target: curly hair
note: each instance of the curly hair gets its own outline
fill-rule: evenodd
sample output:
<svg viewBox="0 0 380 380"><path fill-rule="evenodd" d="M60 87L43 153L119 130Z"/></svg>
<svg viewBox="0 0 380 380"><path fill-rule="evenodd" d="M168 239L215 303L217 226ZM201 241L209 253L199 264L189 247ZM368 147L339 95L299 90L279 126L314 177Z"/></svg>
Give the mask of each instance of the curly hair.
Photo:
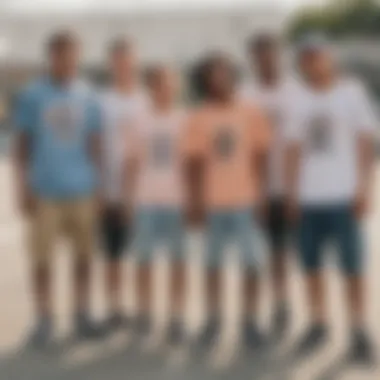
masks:
<svg viewBox="0 0 380 380"><path fill-rule="evenodd" d="M228 55L221 52L212 52L207 55L200 60L194 67L191 73L191 82L194 93L201 99L209 98L213 98L213 92L211 88L210 82L210 78L212 73L214 69L220 66L227 69L230 73L233 80L236 81L238 76L238 71L237 67L232 60Z"/></svg>

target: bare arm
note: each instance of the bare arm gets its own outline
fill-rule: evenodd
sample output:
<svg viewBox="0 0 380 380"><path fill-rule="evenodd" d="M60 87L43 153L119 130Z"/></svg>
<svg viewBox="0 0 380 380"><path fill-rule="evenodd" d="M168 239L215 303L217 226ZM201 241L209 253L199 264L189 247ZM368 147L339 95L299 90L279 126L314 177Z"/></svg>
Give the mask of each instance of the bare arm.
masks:
<svg viewBox="0 0 380 380"><path fill-rule="evenodd" d="M104 182L104 165L102 152L102 148L101 133L98 131L91 133L90 138L89 144L90 156L96 168L98 175L98 184L95 195L100 211L103 207L103 190L102 185Z"/></svg>
<svg viewBox="0 0 380 380"><path fill-rule="evenodd" d="M259 178L261 200L259 200L261 212L261 217L266 218L267 214L267 207L269 187L269 159L270 151L273 139L273 129L266 116L260 109L254 109L252 131L254 131L252 138L254 148L253 161L253 175L257 178Z"/></svg>
<svg viewBox="0 0 380 380"><path fill-rule="evenodd" d="M27 175L27 170L28 164L30 157L30 140L29 135L25 132L20 132L16 137L14 146L13 159L13 164L15 177L16 193L20 210L26 215L30 215L33 210L34 205L34 201L33 196L28 184Z"/></svg>
<svg viewBox="0 0 380 380"><path fill-rule="evenodd" d="M184 179L185 187L187 190L187 210L186 210L188 221L189 219L190 224L197 226L203 223L205 218L205 207L203 195L204 181L204 173L205 169L204 160L200 157L191 157L186 160L184 166Z"/></svg>
<svg viewBox="0 0 380 380"><path fill-rule="evenodd" d="M296 142L290 142L287 147L285 153L285 166L284 170L285 176L285 184L289 215L289 218L294 221L298 218L298 202L297 198L298 194L299 169L300 165L301 149L300 144Z"/></svg>
<svg viewBox="0 0 380 380"><path fill-rule="evenodd" d="M363 133L359 135L357 146L357 156L358 160L357 164L358 178L358 186L356 200L355 210L358 217L362 217L366 213L370 197L372 181L372 174L375 160L374 143L373 145L372 135Z"/></svg>

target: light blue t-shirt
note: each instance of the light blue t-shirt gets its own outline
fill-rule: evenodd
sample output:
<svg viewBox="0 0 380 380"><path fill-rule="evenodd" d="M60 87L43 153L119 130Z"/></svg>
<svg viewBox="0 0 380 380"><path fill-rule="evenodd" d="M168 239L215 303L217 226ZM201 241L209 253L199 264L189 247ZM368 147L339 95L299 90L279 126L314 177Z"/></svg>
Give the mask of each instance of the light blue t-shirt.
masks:
<svg viewBox="0 0 380 380"><path fill-rule="evenodd" d="M55 84L48 78L42 78L28 86L20 96L15 112L14 119L17 130L28 134L31 142L30 160L28 170L28 177L30 186L37 196L54 199L69 199L88 196L95 192L97 185L97 168L90 151L91 136L99 131L100 125L98 105L88 88L82 82L74 81L66 86Z"/></svg>

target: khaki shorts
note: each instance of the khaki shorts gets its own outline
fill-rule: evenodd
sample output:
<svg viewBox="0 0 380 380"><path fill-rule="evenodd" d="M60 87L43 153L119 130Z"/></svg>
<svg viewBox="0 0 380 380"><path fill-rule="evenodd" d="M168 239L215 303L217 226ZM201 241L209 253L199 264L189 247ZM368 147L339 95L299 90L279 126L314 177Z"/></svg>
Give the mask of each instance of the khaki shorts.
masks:
<svg viewBox="0 0 380 380"><path fill-rule="evenodd" d="M68 238L72 246L75 256L89 257L92 253L94 248L94 236L96 225L96 205L92 197L73 201L61 201L37 200L36 209L30 220L30 230L29 251L31 252L33 263L39 265L49 263L53 254L55 248L60 237L64 236Z"/></svg>

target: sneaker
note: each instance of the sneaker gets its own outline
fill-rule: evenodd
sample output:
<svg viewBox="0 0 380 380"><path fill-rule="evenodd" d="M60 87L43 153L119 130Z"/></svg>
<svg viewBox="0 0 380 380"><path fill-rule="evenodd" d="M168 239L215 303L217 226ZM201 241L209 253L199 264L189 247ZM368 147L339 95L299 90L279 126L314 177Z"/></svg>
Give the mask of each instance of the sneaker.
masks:
<svg viewBox="0 0 380 380"><path fill-rule="evenodd" d="M374 355L373 348L369 336L361 329L357 329L353 331L351 341L351 347L349 353L349 361L360 364L369 365L373 364L375 360Z"/></svg>
<svg viewBox="0 0 380 380"><path fill-rule="evenodd" d="M114 312L116 313L111 314L106 321L106 330L109 332L115 331L119 330L128 325L128 320L123 314L119 312Z"/></svg>
<svg viewBox="0 0 380 380"><path fill-rule="evenodd" d="M184 326L182 321L177 319L173 319L170 324L168 328L167 335L167 340L170 346L177 346L182 344L183 343L185 339L185 335Z"/></svg>
<svg viewBox="0 0 380 380"><path fill-rule="evenodd" d="M105 333L105 329L101 326L95 323L90 319L88 315L84 314L77 314L75 322L75 334L78 338L83 339L95 339L103 337Z"/></svg>
<svg viewBox="0 0 380 380"><path fill-rule="evenodd" d="M41 317L38 321L29 338L27 345L32 348L42 349L48 346L52 339L53 326L52 321L50 317Z"/></svg>
<svg viewBox="0 0 380 380"><path fill-rule="evenodd" d="M273 316L272 324L272 328L273 336L276 340L282 339L286 333L287 330L289 326L289 313L287 305L283 304L282 304L277 307L275 312Z"/></svg>
<svg viewBox="0 0 380 380"><path fill-rule="evenodd" d="M219 318L217 317L212 317L214 318L209 318L204 327L200 335L198 340L200 345L203 347L208 347L212 345L216 342L217 338L220 333L221 327L221 323Z"/></svg>
<svg viewBox="0 0 380 380"><path fill-rule="evenodd" d="M260 330L256 323L253 322L249 320L247 320L243 322L243 340L245 345L251 349L255 350L264 348L267 346L267 342L263 334Z"/></svg>
<svg viewBox="0 0 380 380"><path fill-rule="evenodd" d="M311 354L315 351L321 346L325 343L328 337L328 332L327 327L323 325L318 324L310 327L301 340L296 350L296 356L307 356Z"/></svg>
<svg viewBox="0 0 380 380"><path fill-rule="evenodd" d="M142 314L137 316L134 323L135 329L136 334L140 337L142 338L147 336L150 334L152 326L151 325L151 319L148 315L144 314Z"/></svg>

